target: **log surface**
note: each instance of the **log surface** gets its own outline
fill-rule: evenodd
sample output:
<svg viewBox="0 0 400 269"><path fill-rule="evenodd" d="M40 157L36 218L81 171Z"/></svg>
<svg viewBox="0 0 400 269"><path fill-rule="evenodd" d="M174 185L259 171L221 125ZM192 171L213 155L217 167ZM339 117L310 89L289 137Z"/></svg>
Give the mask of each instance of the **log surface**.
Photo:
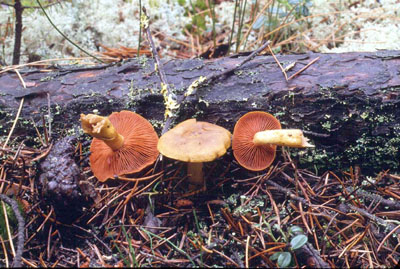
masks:
<svg viewBox="0 0 400 269"><path fill-rule="evenodd" d="M283 66L296 62L295 67L288 72L289 77L317 57L321 58L288 83L271 56L259 56L233 73L199 89L195 95L189 97L181 107L178 121L194 117L223 126L232 131L236 121L248 111L260 110L272 113L281 121L283 128L301 128L316 146L316 150L290 150L301 167L323 170L347 169L353 165L359 165L365 173L376 173L388 168L394 173L400 171L400 50L365 53L277 55ZM20 71L28 89L24 89L15 72L8 72L0 75L0 124L2 137L8 134L22 97L24 104L14 135L23 137L28 144L30 136L37 137L32 122L42 131L42 117L48 114L48 102L51 106L52 134L54 138L79 130L79 113L92 113L96 108L102 116L124 109L135 111L150 120L159 133L164 121L163 97L160 93L160 81L154 69L154 62L150 59L140 58L109 66L83 67L57 69L51 72L29 69ZM178 96L198 77L219 73L241 62L243 57L236 56L214 60L176 60L164 61L164 68L169 82Z"/></svg>

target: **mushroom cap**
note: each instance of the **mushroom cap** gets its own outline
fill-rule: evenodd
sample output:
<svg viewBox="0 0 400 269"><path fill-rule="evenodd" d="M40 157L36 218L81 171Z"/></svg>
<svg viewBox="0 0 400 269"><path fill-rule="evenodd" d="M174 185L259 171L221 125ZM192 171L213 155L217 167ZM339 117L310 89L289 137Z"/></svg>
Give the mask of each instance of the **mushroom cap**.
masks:
<svg viewBox="0 0 400 269"><path fill-rule="evenodd" d="M160 137L158 144L158 150L165 156L177 160L188 162L205 162L212 161L221 156L224 155L231 144L231 133L224 128L207 122L197 121L194 119L190 119L180 123Z"/></svg>
<svg viewBox="0 0 400 269"><path fill-rule="evenodd" d="M261 131L277 129L281 129L281 124L274 116L266 112L260 111L253 111L242 116L237 122L234 128L232 143L233 154L240 165L249 170L254 171L260 171L265 169L270 166L275 158L276 145L255 145L253 142L253 138L256 133Z"/></svg>
<svg viewBox="0 0 400 269"><path fill-rule="evenodd" d="M112 178L116 175L121 175L135 173L154 163L159 154L157 148L158 136L153 127L145 118L131 111L123 111L119 112L113 112L109 117L109 119L118 133L124 137L124 144L120 149L113 151L104 141L94 137L90 149L91 153L90 160L91 169L93 173L99 181L105 181L109 178Z"/></svg>

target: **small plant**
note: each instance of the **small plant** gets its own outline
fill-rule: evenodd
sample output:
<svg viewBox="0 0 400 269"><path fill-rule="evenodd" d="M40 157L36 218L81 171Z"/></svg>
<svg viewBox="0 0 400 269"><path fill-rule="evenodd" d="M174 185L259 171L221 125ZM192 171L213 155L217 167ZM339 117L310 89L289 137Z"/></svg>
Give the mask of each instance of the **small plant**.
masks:
<svg viewBox="0 0 400 269"><path fill-rule="evenodd" d="M203 0L197 0L193 2L191 1L190 0L190 5L191 9L188 11L193 14L192 16L192 20L191 24L187 24L186 27L189 32L193 32L194 33L200 37L202 33L206 30L206 26L205 13L201 12L204 11L208 8L205 1Z"/></svg>
<svg viewBox="0 0 400 269"><path fill-rule="evenodd" d="M300 248L308 242L308 239L304 232L302 228L298 226L293 226L289 228L288 232L285 233L278 225L274 225L273 228L278 231L279 231L282 236L281 238L287 245L287 251L281 251L277 252L270 256L270 260L275 261L276 259L278 267L285 268L290 266L294 266L294 258L293 260L294 251ZM271 225L267 224L269 230L269 234L275 242L280 240L275 238L272 232Z"/></svg>
<svg viewBox="0 0 400 269"><path fill-rule="evenodd" d="M292 49L291 45L284 41L286 41L296 35L299 30L304 28L307 25L300 19L303 17L307 17L309 14L309 8L312 4L310 0L275 0L266 8L264 12L258 14L257 18L252 22L252 30L259 32L259 34L270 40L275 44L283 44L287 50ZM292 29L284 25L288 24L293 24L298 25ZM279 50L284 49L279 46Z"/></svg>

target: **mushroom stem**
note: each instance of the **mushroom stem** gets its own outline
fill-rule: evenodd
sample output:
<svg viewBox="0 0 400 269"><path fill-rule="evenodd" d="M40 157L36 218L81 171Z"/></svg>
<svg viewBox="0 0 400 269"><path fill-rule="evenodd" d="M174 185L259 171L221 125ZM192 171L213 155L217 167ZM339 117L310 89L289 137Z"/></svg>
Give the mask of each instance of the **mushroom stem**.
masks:
<svg viewBox="0 0 400 269"><path fill-rule="evenodd" d="M307 138L304 136L302 131L298 129L275 129L273 130L269 130L258 132L254 135L253 140L254 145L260 145L271 144L280 146L297 147L303 148L304 147L314 147L314 145L310 144Z"/></svg>
<svg viewBox="0 0 400 269"><path fill-rule="evenodd" d="M203 168L203 164L202 162L198 162L192 163L189 162L188 164L187 171L188 174L190 187L189 188L190 190L194 190L200 187L200 188L204 186L204 182Z"/></svg>
<svg viewBox="0 0 400 269"><path fill-rule="evenodd" d="M123 146L124 142L124 137L117 132L108 117L104 117L93 114L89 114L87 115L81 114L80 120L83 128L84 132L96 138L103 140L105 144L115 151L119 149Z"/></svg>

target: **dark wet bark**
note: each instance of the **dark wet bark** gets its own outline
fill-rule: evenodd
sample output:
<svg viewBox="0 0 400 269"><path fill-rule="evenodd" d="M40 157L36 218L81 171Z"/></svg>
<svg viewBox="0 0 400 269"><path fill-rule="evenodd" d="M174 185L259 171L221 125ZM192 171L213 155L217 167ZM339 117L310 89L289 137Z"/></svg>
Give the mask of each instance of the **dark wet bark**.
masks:
<svg viewBox="0 0 400 269"><path fill-rule="evenodd" d="M297 65L289 72L289 76L299 70L317 56L321 58L298 76L287 82L271 56L259 56L235 72L199 89L196 95L189 97L181 107L178 121L194 117L223 126L232 131L236 120L248 111L257 110L267 111L278 117L284 128L301 128L316 146L316 150L290 150L301 166L322 171L326 169L347 169L352 165L360 165L365 173L375 173L387 168L394 172L400 171L400 51L382 51L374 53L364 53L277 55L283 66L295 61ZM31 70L22 73L28 88L24 90L15 73L0 74L0 123L3 127L2 134L7 135L22 96L26 100L14 135L36 135L30 119L34 119L38 126L42 126L41 115L47 115L48 95L51 104L53 137L63 135L62 130L72 131L74 126L79 126L79 113L90 113L96 108L102 116L124 109L133 110L150 120L159 132L164 120L163 97L160 93L160 81L156 74L152 60L142 58L138 61L134 60L113 66L106 67L61 69L48 73ZM168 81L178 95L197 78L221 72L239 63L242 57L232 57L208 61L198 59L167 61L164 66Z"/></svg>

